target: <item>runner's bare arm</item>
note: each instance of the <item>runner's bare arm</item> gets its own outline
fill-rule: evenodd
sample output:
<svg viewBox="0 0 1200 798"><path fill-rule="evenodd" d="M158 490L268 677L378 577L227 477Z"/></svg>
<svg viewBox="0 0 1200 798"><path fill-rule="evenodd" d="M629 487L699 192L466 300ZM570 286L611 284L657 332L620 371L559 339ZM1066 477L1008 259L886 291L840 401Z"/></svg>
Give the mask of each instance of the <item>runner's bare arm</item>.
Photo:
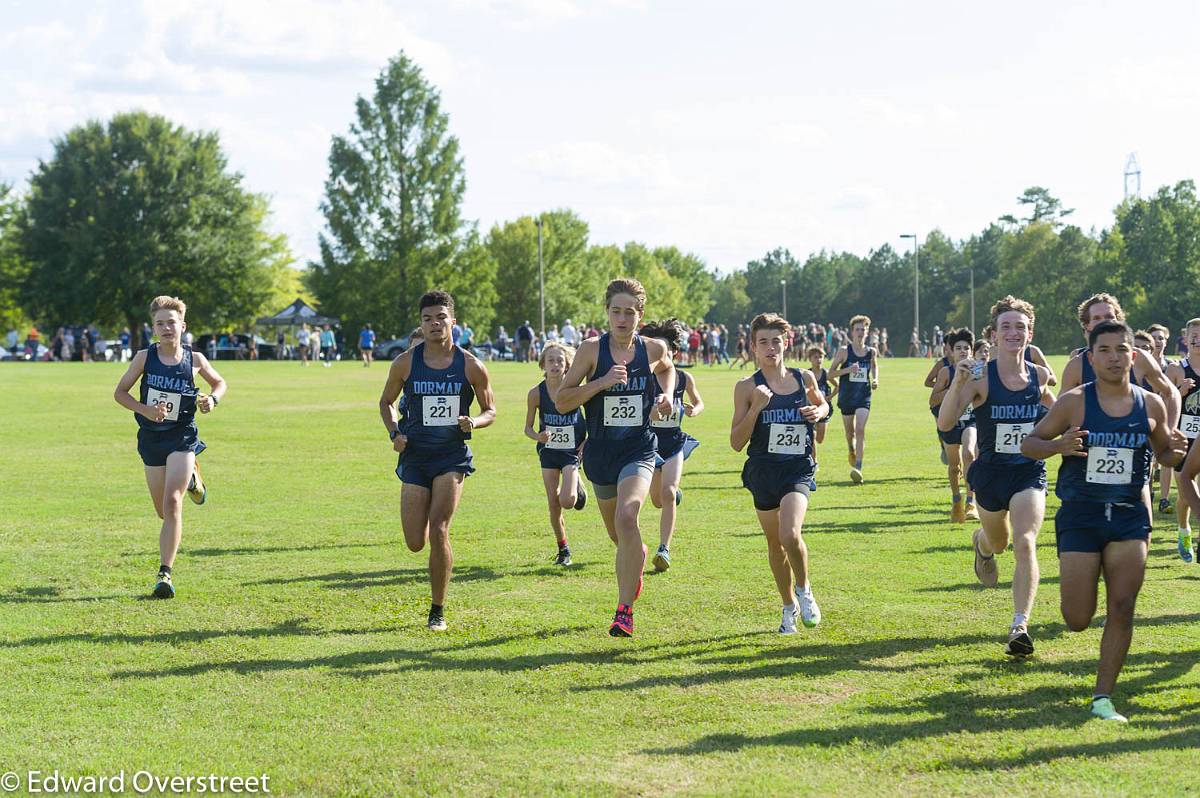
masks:
<svg viewBox="0 0 1200 798"><path fill-rule="evenodd" d="M673 366L669 347L663 342L656 339L648 339L645 343L652 373L654 373L662 393L656 397L656 406L654 411L659 419L669 417L673 410L672 404L676 378L676 371Z"/></svg>
<svg viewBox="0 0 1200 798"><path fill-rule="evenodd" d="M828 404L811 371L802 369L802 387L806 392L809 404L800 410L806 421L813 423L824 417L829 408Z"/></svg>
<svg viewBox="0 0 1200 798"><path fill-rule="evenodd" d="M193 361L197 366L199 375L207 382L210 388L210 394L200 394L197 399L197 408L204 413L210 412L216 404L224 398L227 388L227 384L212 365L206 356L198 352L193 352Z"/></svg>
<svg viewBox="0 0 1200 798"><path fill-rule="evenodd" d="M685 380L685 387L690 403L685 402L684 407L685 414L690 417L694 417L698 415L703 411L705 406L702 398L697 388L695 378L687 372L680 372L679 377Z"/></svg>
<svg viewBox="0 0 1200 798"><path fill-rule="evenodd" d="M1027 348L1034 364L1043 367L1048 373L1048 379L1046 384L1052 387L1057 385L1057 376L1053 370L1049 365L1042 350L1035 345L1029 344Z"/></svg>
<svg viewBox="0 0 1200 798"><path fill-rule="evenodd" d="M941 366L935 382L931 387L932 389L929 400L929 405L931 408L939 405L943 400L950 387L951 372L949 368Z"/></svg>
<svg viewBox="0 0 1200 798"><path fill-rule="evenodd" d="M573 411L607 388L622 381L627 373L624 365L616 364L608 374L581 385L594 370L598 361L600 338L593 338L583 342L564 377L555 400L556 409L562 414Z"/></svg>
<svg viewBox="0 0 1200 798"><path fill-rule="evenodd" d="M733 418L731 427L730 444L733 449L740 452L749 442L760 411L768 404L772 394L767 386L755 386L753 378L748 377L740 380L735 385Z"/></svg>
<svg viewBox="0 0 1200 798"><path fill-rule="evenodd" d="M459 422L464 432L474 429L483 429L494 423L496 417L495 396L486 367L480 359L469 352L466 357L466 375L475 392L476 401L479 405L480 411L477 415L460 417Z"/></svg>
<svg viewBox="0 0 1200 798"><path fill-rule="evenodd" d="M926 376L924 382L924 387L933 388L939 376L941 368L945 368L940 359L935 363Z"/></svg>
<svg viewBox="0 0 1200 798"><path fill-rule="evenodd" d="M538 408L540 403L540 393L539 388L535 386L528 392L527 399L527 408L526 421L524 433L526 437L539 442L545 442L537 430L535 426Z"/></svg>
<svg viewBox="0 0 1200 798"><path fill-rule="evenodd" d="M1083 393L1077 390L1063 395L1021 444L1021 454L1036 460L1045 460L1056 454L1067 456L1086 456L1085 446L1087 431L1080 428L1075 424L1083 419Z"/></svg>
<svg viewBox="0 0 1200 798"><path fill-rule="evenodd" d="M1135 378L1139 369L1143 372L1143 379L1158 396L1163 399L1166 410L1168 423L1175 428L1178 424L1181 407L1180 394L1175 385L1167 379L1160 366L1152 357L1139 356L1133 363Z"/></svg>
<svg viewBox="0 0 1200 798"><path fill-rule="evenodd" d="M975 380L971 378L969 363L964 360L957 364L948 390L942 401L937 420L937 428L944 433L954 429L968 404L978 407L986 400L987 379Z"/></svg>
<svg viewBox="0 0 1200 798"><path fill-rule="evenodd" d="M1081 358L1086 356L1086 354L1081 354L1072 358L1064 368L1060 388L1060 394L1073 389L1081 384L1082 373Z"/></svg>
<svg viewBox="0 0 1200 798"><path fill-rule="evenodd" d="M155 422L161 422L166 416L166 409L156 405L145 405L129 393L144 371L147 350L142 350L136 353L127 370L120 379L114 391L114 399L118 404Z"/></svg>
<svg viewBox="0 0 1200 798"><path fill-rule="evenodd" d="M392 361L384 388L379 401L379 413L389 434L396 430L398 423L398 417L396 409L396 404L407 380L411 366L411 357L408 351L398 356Z"/></svg>
<svg viewBox="0 0 1200 798"><path fill-rule="evenodd" d="M1156 460L1162 465L1169 468L1178 468L1183 463L1188 452L1188 440L1183 433L1168 423L1165 403L1157 395L1146 395L1146 409L1148 417L1153 421L1150 437L1150 441Z"/></svg>

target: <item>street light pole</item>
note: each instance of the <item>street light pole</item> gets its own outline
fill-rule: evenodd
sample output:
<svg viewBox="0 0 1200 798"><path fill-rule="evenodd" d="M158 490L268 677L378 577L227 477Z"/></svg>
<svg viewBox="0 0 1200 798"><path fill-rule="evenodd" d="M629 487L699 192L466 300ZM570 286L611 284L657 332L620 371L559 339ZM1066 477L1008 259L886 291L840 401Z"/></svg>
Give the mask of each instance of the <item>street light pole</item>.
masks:
<svg viewBox="0 0 1200 798"><path fill-rule="evenodd" d="M970 268L970 302L971 306L970 311L971 328L972 332L977 334L977 329L975 325L976 321L975 314L975 286L973 262Z"/></svg>
<svg viewBox="0 0 1200 798"><path fill-rule="evenodd" d="M543 256L543 242L542 233L543 219L539 216L536 221L537 229L537 250L539 282L540 326L539 331L539 335L544 335L545 331L545 306L544 283Z"/></svg>
<svg viewBox="0 0 1200 798"><path fill-rule="evenodd" d="M919 307L919 240L916 234L901 234L900 238L912 239L914 248L914 329L920 342Z"/></svg>
<svg viewBox="0 0 1200 798"><path fill-rule="evenodd" d="M785 321L787 320L787 283L785 279L781 279L780 283L782 291L782 315Z"/></svg>

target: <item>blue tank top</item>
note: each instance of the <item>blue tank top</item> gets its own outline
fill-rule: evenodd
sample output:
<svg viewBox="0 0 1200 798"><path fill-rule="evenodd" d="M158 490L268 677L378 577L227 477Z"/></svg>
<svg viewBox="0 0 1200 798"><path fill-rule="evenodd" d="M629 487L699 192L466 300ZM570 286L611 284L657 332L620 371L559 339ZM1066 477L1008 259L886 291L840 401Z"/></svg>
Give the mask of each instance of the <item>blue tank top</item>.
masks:
<svg viewBox="0 0 1200 798"><path fill-rule="evenodd" d="M670 417L657 421L651 421L651 429L657 440L657 448L664 451L684 437L681 427L681 420L683 416L683 399L685 394L687 377L685 372L675 369L676 382L672 399L672 412Z"/></svg>
<svg viewBox="0 0 1200 798"><path fill-rule="evenodd" d="M1041 389L1035 364L1026 363L1027 385L1016 391L1009 390L1000 379L997 361L990 361L987 366L988 398L974 412L978 434L978 462L1000 465L1020 465L1038 462L1020 454L1020 444L1047 411L1041 403Z"/></svg>
<svg viewBox="0 0 1200 798"><path fill-rule="evenodd" d="M1028 363L1036 363L1032 356L1031 351L1028 346L1023 349L1023 359Z"/></svg>
<svg viewBox="0 0 1200 798"><path fill-rule="evenodd" d="M1135 505L1142 503L1142 490L1148 480L1150 453L1149 439L1150 429L1145 402L1145 390L1132 385L1133 404L1129 415L1114 418L1107 415L1099 403L1095 382L1083 385L1085 408L1082 429L1089 431L1086 442L1088 457L1062 457L1055 494L1062 500Z"/></svg>
<svg viewBox="0 0 1200 798"><path fill-rule="evenodd" d="M1189 450L1194 441L1200 434L1200 375L1190 365L1189 361L1185 358L1180 363L1186 378L1193 380L1196 386L1187 392L1181 391L1181 412L1179 424L1179 428L1189 440Z"/></svg>
<svg viewBox="0 0 1200 798"><path fill-rule="evenodd" d="M408 438L408 447L429 448L461 445L472 436L459 428L458 417L468 414L475 393L466 375L466 355L460 347L454 346L452 362L447 369L430 368L424 361L425 342L417 344L412 353L409 378L405 382L399 407L401 414L399 429Z"/></svg>
<svg viewBox="0 0 1200 798"><path fill-rule="evenodd" d="M852 374L842 374L839 378L839 401L848 404L861 404L871 397L871 390L869 369L873 358L869 350L864 356L855 355L853 344L848 344L847 349L847 355L843 368L850 368L854 363L858 363L860 368L858 379L852 379Z"/></svg>
<svg viewBox="0 0 1200 798"><path fill-rule="evenodd" d="M551 399L544 379L539 385L539 432L551 429L550 441L546 444L538 443L536 449L540 452L544 449L567 451L576 451L586 438L586 424L579 408L567 413L560 413Z"/></svg>
<svg viewBox="0 0 1200 798"><path fill-rule="evenodd" d="M822 366L819 376L814 372L818 386L827 400L832 395L832 387L830 384L828 377L828 370Z"/></svg>
<svg viewBox="0 0 1200 798"><path fill-rule="evenodd" d="M804 387L803 372L798 369L788 369L800 386L796 392L784 395L774 392L768 404L759 414L752 432L747 451L749 460L770 463L794 463L798 458L813 467L813 425L804 420L800 409L810 404ZM769 385L761 370L752 375L755 385Z"/></svg>
<svg viewBox="0 0 1200 798"><path fill-rule="evenodd" d="M639 439L648 440L654 437L649 433L650 412L659 388L656 378L650 370L645 342L641 336L634 335L634 357L627 364L627 382L615 385L597 394L587 401L584 406L588 437L593 441L625 441ZM590 379L595 380L605 376L614 364L610 346L610 335L606 332L599 338L597 364Z"/></svg>
<svg viewBox="0 0 1200 798"><path fill-rule="evenodd" d="M156 423L139 414L134 414L141 428L153 431L165 431L194 425L197 391L194 380L192 347L182 344L179 363L172 365L164 364L159 357L159 344L155 343L148 348L139 390L140 401L144 404L161 404L167 408L167 416L163 422Z"/></svg>
<svg viewBox="0 0 1200 798"><path fill-rule="evenodd" d="M961 414L955 425L955 430L961 430L976 425L976 418L974 408L968 405L967 409ZM942 402L934 406L931 406L931 412L935 419L938 417ZM952 381L954 377L954 369L952 365L950 369L949 379Z"/></svg>

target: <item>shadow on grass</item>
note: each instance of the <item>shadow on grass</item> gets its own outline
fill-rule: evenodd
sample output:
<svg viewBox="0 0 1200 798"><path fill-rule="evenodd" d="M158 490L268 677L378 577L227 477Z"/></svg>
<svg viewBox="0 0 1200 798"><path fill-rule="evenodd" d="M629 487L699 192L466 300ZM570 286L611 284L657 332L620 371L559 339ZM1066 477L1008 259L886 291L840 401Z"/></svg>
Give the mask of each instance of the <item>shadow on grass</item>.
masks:
<svg viewBox="0 0 1200 798"><path fill-rule="evenodd" d="M325 574L269 579L244 583L246 587L255 586L319 583L327 589L350 590L412 584L425 584L428 580L428 570L424 567L363 572L340 571ZM505 576L490 568L475 566L464 566L455 569L452 578L455 583L464 582L492 581Z"/></svg>
<svg viewBox="0 0 1200 798"><path fill-rule="evenodd" d="M40 604L94 602L117 599L130 598L128 594L116 594L93 596L62 596L61 589L51 586L13 588L9 593L0 594L0 604Z"/></svg>
<svg viewBox="0 0 1200 798"><path fill-rule="evenodd" d="M703 736L684 746L643 750L650 755L702 755L714 752L737 752L752 748L771 746L810 746L824 748L865 745L886 748L912 741L967 733L984 735L1050 729L1071 730L1091 721L1086 704L1095 658L1045 664L1034 660L1020 663L1026 668L1060 673L1066 682L1082 682L1080 674L1089 674L1079 686L1039 685L1022 691L997 694L969 686L936 692L909 701L869 707L860 711L878 716L880 721L834 727L802 728L767 735L737 734L715 734ZM1150 711L1142 720L1133 712L1135 726L1166 732L1153 738L1122 739L1109 742L1024 748L1010 756L995 756L989 746L981 747L978 758L967 754L937 763L939 768L995 771L1050 762L1065 756L1099 756L1149 750L1193 748L1200 742L1200 712L1192 711L1172 716ZM1135 671L1119 683L1119 692L1136 707L1136 696L1178 689L1158 685L1185 677L1196 664L1200 651L1142 652L1129 656L1125 672ZM985 663L985 670L975 677L983 685L996 669L1009 665L1001 659ZM1174 616L1171 622L1184 622L1192 616ZM810 671L822 675L820 665ZM956 744L953 750L963 752L963 746Z"/></svg>
<svg viewBox="0 0 1200 798"><path fill-rule="evenodd" d="M300 552L340 549L384 547L390 545L385 542L373 543L316 544L303 546L234 547L230 548L205 548L190 550L185 548L180 553L192 556L211 557ZM135 556L146 556L143 551Z"/></svg>
<svg viewBox="0 0 1200 798"><path fill-rule="evenodd" d="M912 592L921 593L933 593L963 591L987 591L995 589L1002 590L1010 590L1012 585L1010 581L999 581L994 588L985 587L977 581L953 584L914 588ZM1039 580L1039 586L1059 584L1060 578L1056 576L1042 576Z"/></svg>

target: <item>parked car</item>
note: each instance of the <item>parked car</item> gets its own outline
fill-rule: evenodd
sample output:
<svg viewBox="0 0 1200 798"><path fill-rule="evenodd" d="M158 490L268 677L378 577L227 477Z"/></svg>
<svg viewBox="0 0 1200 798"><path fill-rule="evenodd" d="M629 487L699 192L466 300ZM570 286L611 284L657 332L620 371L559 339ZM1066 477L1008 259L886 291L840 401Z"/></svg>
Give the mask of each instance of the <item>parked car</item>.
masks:
<svg viewBox="0 0 1200 798"><path fill-rule="evenodd" d="M249 344L250 336L245 334L230 334L222 333L217 335L216 359L221 360L237 359L237 352L240 346ZM276 345L255 334L254 338L256 345L259 359L274 359L275 355ZM213 334L204 334L195 339L192 349L208 355L208 343L213 338Z"/></svg>
<svg viewBox="0 0 1200 798"><path fill-rule="evenodd" d="M376 359L383 360L392 360L409 348L410 336L407 335L400 338L387 340L377 344L373 350L373 354Z"/></svg>

